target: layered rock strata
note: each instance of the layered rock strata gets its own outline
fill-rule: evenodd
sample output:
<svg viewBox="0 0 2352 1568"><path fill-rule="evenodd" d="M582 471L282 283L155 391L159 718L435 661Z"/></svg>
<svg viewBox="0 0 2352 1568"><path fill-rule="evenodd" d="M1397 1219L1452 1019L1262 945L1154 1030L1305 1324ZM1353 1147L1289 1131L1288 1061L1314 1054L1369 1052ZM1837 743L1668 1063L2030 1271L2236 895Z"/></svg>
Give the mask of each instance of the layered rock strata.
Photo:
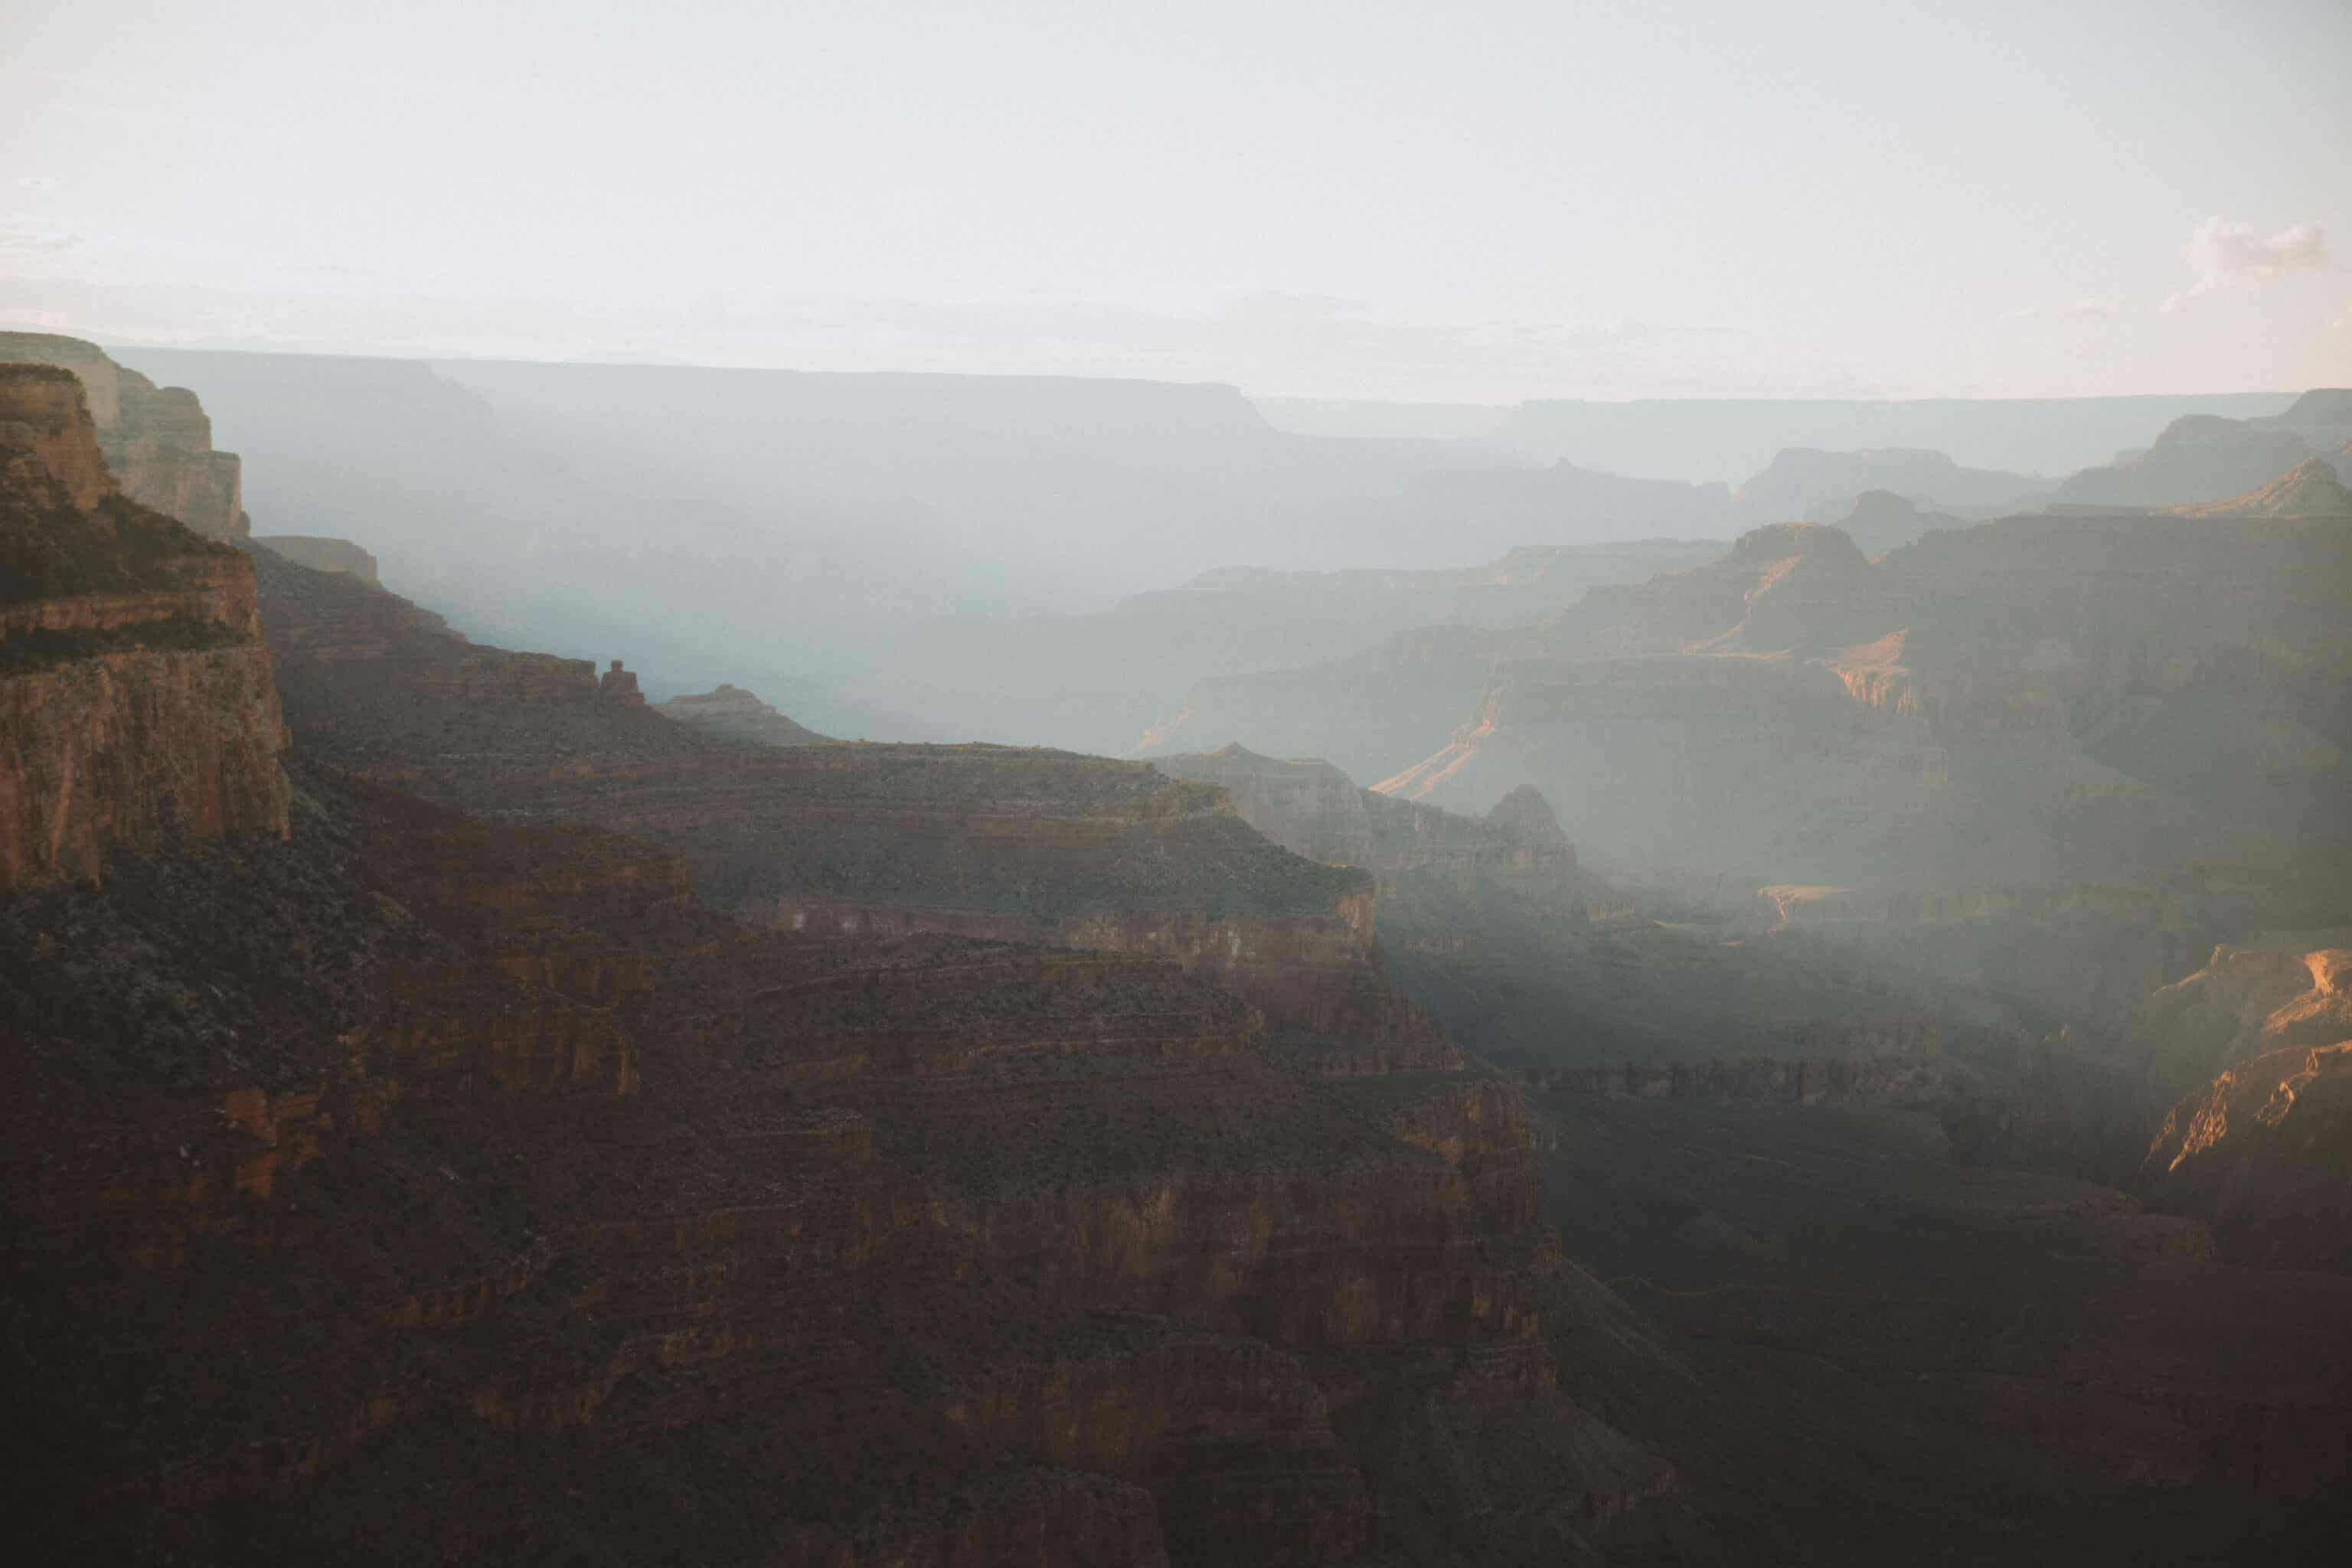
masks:
<svg viewBox="0 0 2352 1568"><path fill-rule="evenodd" d="M64 369L0 365L0 887L98 875L110 847L247 830L284 832L288 800L277 760L283 731L267 651L259 634L252 569L241 555L120 494L104 460L79 380Z"/></svg>
<svg viewBox="0 0 2352 1568"><path fill-rule="evenodd" d="M0 331L0 361L50 365L69 370L82 382L102 455L125 496L177 520L208 538L232 541L248 535L251 524L242 510L240 461L236 455L213 449L211 425L195 394L183 387L159 387L144 375L115 363L92 342L47 334Z"/></svg>

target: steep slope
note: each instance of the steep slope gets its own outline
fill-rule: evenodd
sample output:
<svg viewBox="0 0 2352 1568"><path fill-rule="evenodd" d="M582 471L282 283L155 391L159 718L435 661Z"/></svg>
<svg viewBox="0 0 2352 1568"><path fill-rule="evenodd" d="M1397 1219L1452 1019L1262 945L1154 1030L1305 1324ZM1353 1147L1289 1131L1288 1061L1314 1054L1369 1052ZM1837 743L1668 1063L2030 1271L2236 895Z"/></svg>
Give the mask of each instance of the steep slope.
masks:
<svg viewBox="0 0 2352 1568"><path fill-rule="evenodd" d="M2278 1049L2239 1062L2175 1107L2151 1143L2142 1166L2143 1185L2154 1204L2210 1220L2224 1258L2257 1268L2328 1269L2352 1275L2352 1038L2328 1045Z"/></svg>
<svg viewBox="0 0 2352 1568"><path fill-rule="evenodd" d="M288 800L277 761L282 725L256 612L254 573L238 552L121 495L106 466L79 380L69 371L44 366L0 364L0 887L98 875L110 847L247 830L284 832Z"/></svg>
<svg viewBox="0 0 2352 1568"><path fill-rule="evenodd" d="M157 387L149 378L111 360L94 343L50 334L0 331L0 362L47 364L70 370L81 381L104 460L128 499L178 520L205 537L228 541L243 537L251 530L241 501L241 464L237 455L213 449L211 424L194 394L183 387Z"/></svg>

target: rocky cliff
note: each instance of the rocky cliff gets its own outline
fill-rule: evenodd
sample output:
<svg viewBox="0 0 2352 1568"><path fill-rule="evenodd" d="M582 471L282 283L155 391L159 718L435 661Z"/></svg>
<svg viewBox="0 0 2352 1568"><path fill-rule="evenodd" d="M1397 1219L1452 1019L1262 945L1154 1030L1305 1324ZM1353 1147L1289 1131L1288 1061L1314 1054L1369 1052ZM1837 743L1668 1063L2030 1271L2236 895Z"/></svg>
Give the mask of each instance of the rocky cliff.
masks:
<svg viewBox="0 0 2352 1568"><path fill-rule="evenodd" d="M720 745L647 708L625 668L478 647L360 577L226 550L109 494L79 510L69 454L95 436L59 413L60 372L22 372L12 478L47 487L10 517L11 581L44 585L19 639L152 629L132 601L219 614L193 656L241 659L264 703L277 812L198 823L208 834L95 831L96 881L13 880L0 891L0 1193L11 1230L11 1332L0 1355L21 1539L51 1560L734 1560L839 1568L908 1563L1535 1563L1688 1518L1667 1463L1563 1393L1542 1302L1563 1266L1535 1217L1532 1147L1517 1093L1462 1060L1381 973L1368 878L1290 857L1245 827L1217 791L1101 760L998 749ZM148 792L190 761L196 733L255 729L203 687L125 666L153 723L118 727L85 700L9 751L100 745ZM257 572L297 724L359 763L499 813L483 822L293 756L290 810L251 595ZM697 881L767 898L763 926L711 909ZM787 898L856 911L790 930ZM583 824L601 816L683 846L683 855ZM1003 925L1045 946L941 933Z"/></svg>
<svg viewBox="0 0 2352 1568"><path fill-rule="evenodd" d="M2239 1061L2172 1109L2151 1142L2141 1166L2142 1184L2152 1203L2210 1220L2224 1257L2255 1268L2352 1270L2352 1039L2326 1045L2281 1048Z"/></svg>
<svg viewBox="0 0 2352 1568"><path fill-rule="evenodd" d="M104 459L128 498L180 521L208 539L234 540L249 534L250 524L242 509L240 461L236 455L213 449L211 425L194 393L181 387L159 387L145 376L113 361L94 344L70 338L37 333L0 332L0 361L51 365L71 370L81 381Z"/></svg>
<svg viewBox="0 0 2352 1568"><path fill-rule="evenodd" d="M285 830L287 799L277 760L283 727L257 620L252 569L239 554L120 494L103 459L79 382L67 370L15 364L0 366L0 887L98 875L110 847L152 844L169 836Z"/></svg>
<svg viewBox="0 0 2352 1568"><path fill-rule="evenodd" d="M815 1565L979 1560L1047 1551L1097 1563L1390 1562L1374 1520L1467 1561L1522 1560L1481 1511L1521 1484L1475 1468L1444 1496L1379 1483L1422 1444L1408 1412L1516 1408L1567 1430L1592 1426L1559 1392L1536 1296L1530 1154L1515 1093L1458 1072L1333 1084L1269 1047L1244 1006L1151 958L922 937L760 932L700 906L676 858L609 834L485 826L301 763L296 836L116 857L103 887L17 895L0 908L10 931L73 931L73 946L10 940L0 1047L20 1095L5 1113L19 1331L5 1359L23 1540L141 1561L220 1553L641 1560L667 1552ZM1619 1438L1604 1468L1563 1448L1533 1452L1539 1498L1613 1500L1634 1446ZM368 1506L423 1488L431 1510ZM168 1014L139 998L192 986ZM1670 1485L1654 1456L1637 1491Z"/></svg>

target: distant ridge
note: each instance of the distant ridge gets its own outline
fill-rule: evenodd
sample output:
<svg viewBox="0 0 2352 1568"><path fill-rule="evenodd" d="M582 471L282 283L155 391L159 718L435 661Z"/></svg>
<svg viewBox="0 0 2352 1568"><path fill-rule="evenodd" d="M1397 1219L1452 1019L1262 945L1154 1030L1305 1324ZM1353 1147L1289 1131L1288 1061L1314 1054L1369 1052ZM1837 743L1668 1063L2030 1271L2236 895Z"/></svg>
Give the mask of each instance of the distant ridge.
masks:
<svg viewBox="0 0 2352 1568"><path fill-rule="evenodd" d="M2336 469L2321 458L2312 457L2270 484L2227 500L2171 509L2184 516L2294 518L2352 517L2352 490L2341 483Z"/></svg>

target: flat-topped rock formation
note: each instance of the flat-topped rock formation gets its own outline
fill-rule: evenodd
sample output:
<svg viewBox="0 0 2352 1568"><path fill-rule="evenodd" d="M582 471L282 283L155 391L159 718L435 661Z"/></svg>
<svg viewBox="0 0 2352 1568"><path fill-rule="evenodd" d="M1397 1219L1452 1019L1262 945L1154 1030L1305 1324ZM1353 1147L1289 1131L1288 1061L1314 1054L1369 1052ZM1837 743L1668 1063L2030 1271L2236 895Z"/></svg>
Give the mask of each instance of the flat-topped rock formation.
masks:
<svg viewBox="0 0 2352 1568"><path fill-rule="evenodd" d="M658 710L667 717L714 736L756 745L796 745L820 743L829 739L793 721L754 694L724 682L709 692L675 697L658 705Z"/></svg>
<svg viewBox="0 0 2352 1568"><path fill-rule="evenodd" d="M278 762L282 725L256 610L254 573L240 554L121 494L104 460L79 379L62 368L0 363L0 888L98 875L111 847L152 845L172 836L285 831L288 796Z"/></svg>
<svg viewBox="0 0 2352 1568"><path fill-rule="evenodd" d="M178 520L205 537L223 540L241 539L251 530L241 503L241 472L238 456L213 449L211 426L194 393L181 387L159 387L148 378L112 361L94 343L50 334L0 331L0 361L53 365L72 371L83 384L101 453L124 493L132 500Z"/></svg>
<svg viewBox="0 0 2352 1568"><path fill-rule="evenodd" d="M2036 492L2049 489L2047 482L2027 474L1961 467L1945 452L1921 448L1890 448L1841 451L1790 447L1775 454L1770 463L1731 492L1731 518L1743 526L1801 519L1836 521L1819 512L1834 500L1876 489L1947 511L1959 509L1981 517L2014 508Z"/></svg>

